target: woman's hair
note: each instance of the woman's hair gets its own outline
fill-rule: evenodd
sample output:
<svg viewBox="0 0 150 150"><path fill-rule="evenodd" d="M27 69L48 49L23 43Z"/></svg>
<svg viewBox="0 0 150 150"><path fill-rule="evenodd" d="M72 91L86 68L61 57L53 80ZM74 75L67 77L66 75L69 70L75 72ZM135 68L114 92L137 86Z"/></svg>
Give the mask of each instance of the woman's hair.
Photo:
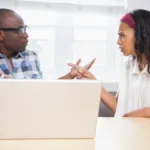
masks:
<svg viewBox="0 0 150 150"><path fill-rule="evenodd" d="M150 75L150 11L145 10L141 9L136 9L138 10L135 10L131 12L130 13L134 20L136 24L135 33L135 49L137 57L137 60L140 64L142 61L142 55L143 53L146 57L148 65L148 70L147 70Z"/></svg>

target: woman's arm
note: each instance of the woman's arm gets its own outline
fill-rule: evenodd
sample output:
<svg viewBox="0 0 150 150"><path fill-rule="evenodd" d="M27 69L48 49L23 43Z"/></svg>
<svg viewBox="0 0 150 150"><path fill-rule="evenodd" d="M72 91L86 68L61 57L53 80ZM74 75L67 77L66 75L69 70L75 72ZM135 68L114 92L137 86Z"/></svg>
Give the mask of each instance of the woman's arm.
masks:
<svg viewBox="0 0 150 150"><path fill-rule="evenodd" d="M139 109L128 113L123 116L124 117L141 117L150 118L150 107L144 107L146 108Z"/></svg>
<svg viewBox="0 0 150 150"><path fill-rule="evenodd" d="M101 93L101 99L106 106L113 112L114 112L115 114L117 105L118 97L114 96L106 91L104 88L102 88Z"/></svg>
<svg viewBox="0 0 150 150"><path fill-rule="evenodd" d="M109 93L103 88L101 90L101 96L100 98L103 102L111 111L115 112L116 110L117 104L117 100L118 98ZM77 69L77 78L80 79L84 79L82 78L87 79L96 80L95 76L85 68L80 66L78 66L74 64L71 64L70 62L69 66L70 66Z"/></svg>

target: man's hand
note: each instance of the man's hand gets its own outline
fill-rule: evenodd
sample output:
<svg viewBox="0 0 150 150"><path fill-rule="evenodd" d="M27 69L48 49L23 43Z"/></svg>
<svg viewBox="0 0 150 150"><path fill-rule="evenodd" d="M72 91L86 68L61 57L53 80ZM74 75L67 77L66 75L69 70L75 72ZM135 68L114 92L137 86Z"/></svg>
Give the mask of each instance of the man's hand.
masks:
<svg viewBox="0 0 150 150"><path fill-rule="evenodd" d="M77 69L74 67L73 66L71 70L68 74L71 79L74 79L77 75ZM81 64L81 59L78 59L78 60L75 65L78 66L79 66L80 62Z"/></svg>
<svg viewBox="0 0 150 150"><path fill-rule="evenodd" d="M128 113L123 116L124 117L144 117L149 118L150 116L150 108L141 108L143 109L139 109Z"/></svg>
<svg viewBox="0 0 150 150"><path fill-rule="evenodd" d="M73 68L76 72L75 77L76 75L77 79L84 79L82 78L87 79L97 79L92 75L94 74L92 74L88 71L94 63L96 59L93 59L91 62L86 65L87 66L82 67L76 64L69 63L68 65L72 67L72 70Z"/></svg>
<svg viewBox="0 0 150 150"><path fill-rule="evenodd" d="M77 59L79 60L74 64L70 63L67 64L72 67L70 72L64 76L63 76L58 79L74 79L76 76L79 80L81 78L81 74L78 74L78 69L80 62L81 64L81 59ZM86 67L80 67L83 68L86 70L89 70L94 63L96 59L93 59L91 62L86 65L84 66Z"/></svg>
<svg viewBox="0 0 150 150"><path fill-rule="evenodd" d="M60 79L74 79L75 78L77 74L77 70L76 69L72 67L71 71L67 74L59 78ZM78 60L75 65L77 65L77 66L81 63L81 59L78 59Z"/></svg>
<svg viewBox="0 0 150 150"><path fill-rule="evenodd" d="M0 72L0 79L8 79L8 75L3 74L5 73Z"/></svg>

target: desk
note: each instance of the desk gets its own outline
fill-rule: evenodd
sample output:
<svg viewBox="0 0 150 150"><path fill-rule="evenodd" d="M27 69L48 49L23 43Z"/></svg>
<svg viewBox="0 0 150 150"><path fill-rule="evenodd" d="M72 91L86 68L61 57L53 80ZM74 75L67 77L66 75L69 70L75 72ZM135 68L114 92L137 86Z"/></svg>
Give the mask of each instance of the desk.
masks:
<svg viewBox="0 0 150 150"><path fill-rule="evenodd" d="M95 142L95 150L102 150L100 149L107 150L150 150L150 119L140 118L100 118L97 125L97 130Z"/></svg>
<svg viewBox="0 0 150 150"><path fill-rule="evenodd" d="M150 119L138 118L99 118L98 120L96 136L95 140L93 139L81 139L55 140L1 140L0 143L0 150L150 150Z"/></svg>

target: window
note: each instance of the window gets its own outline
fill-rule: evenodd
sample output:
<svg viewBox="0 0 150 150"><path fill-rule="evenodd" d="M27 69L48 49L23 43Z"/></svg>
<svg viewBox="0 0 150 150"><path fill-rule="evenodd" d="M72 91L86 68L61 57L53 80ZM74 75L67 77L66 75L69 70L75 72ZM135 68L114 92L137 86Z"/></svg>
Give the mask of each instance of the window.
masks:
<svg viewBox="0 0 150 150"><path fill-rule="evenodd" d="M103 68L106 64L106 53L107 35L108 17L109 16L94 15L94 14L92 15L89 13L81 15L76 15L74 18L74 33L73 52L73 59L74 61L78 59L76 58L82 57L84 61L84 62L88 63L91 59L95 58L97 59L94 65L97 66L103 66Z"/></svg>
<svg viewBox="0 0 150 150"><path fill-rule="evenodd" d="M30 6L30 2L28 2L23 6L17 6L17 12L22 15L24 19L26 24L29 25L28 33L30 38L29 37L29 41L28 49L33 50L38 53L40 60L41 64L41 68L43 72L45 78L55 79L68 72L71 69L67 65L68 62L76 62L79 57L83 60L82 66L87 63L92 59L95 58L97 59L91 70L94 74L94 75L102 80L118 80L118 76L120 72L122 63L122 58L116 44L118 25L120 16L124 13L123 6L115 6L110 8L105 6L92 6L78 7L73 5L69 5L65 4L61 5L57 4L48 6L44 5L37 4L38 7L36 7L36 3Z"/></svg>

